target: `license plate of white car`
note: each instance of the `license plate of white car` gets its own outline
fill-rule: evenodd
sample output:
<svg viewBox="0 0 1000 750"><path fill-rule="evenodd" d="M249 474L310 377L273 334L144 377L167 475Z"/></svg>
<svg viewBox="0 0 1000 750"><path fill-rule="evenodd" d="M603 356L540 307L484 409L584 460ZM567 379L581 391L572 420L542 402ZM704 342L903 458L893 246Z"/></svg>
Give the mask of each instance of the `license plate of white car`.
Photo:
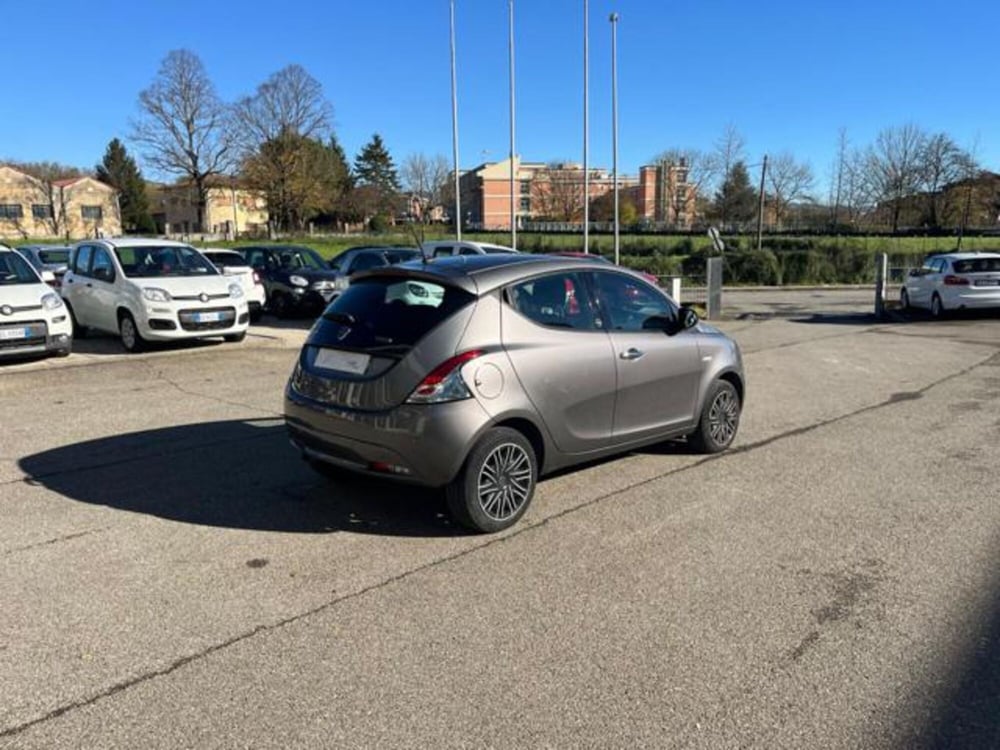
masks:
<svg viewBox="0 0 1000 750"><path fill-rule="evenodd" d="M1000 280L992 279L981 279L975 281L975 286L996 286L1000 285Z"/></svg>
<svg viewBox="0 0 1000 750"><path fill-rule="evenodd" d="M314 363L316 367L360 375L366 371L370 360L370 355L366 354L341 350L321 348L318 352Z"/></svg>
<svg viewBox="0 0 1000 750"><path fill-rule="evenodd" d="M0 330L0 339L7 340L28 338L30 335L30 328L5 328Z"/></svg>
<svg viewBox="0 0 1000 750"><path fill-rule="evenodd" d="M195 322L203 323L204 322L214 322L222 320L222 313L218 312L205 312L201 313L195 313L194 316Z"/></svg>

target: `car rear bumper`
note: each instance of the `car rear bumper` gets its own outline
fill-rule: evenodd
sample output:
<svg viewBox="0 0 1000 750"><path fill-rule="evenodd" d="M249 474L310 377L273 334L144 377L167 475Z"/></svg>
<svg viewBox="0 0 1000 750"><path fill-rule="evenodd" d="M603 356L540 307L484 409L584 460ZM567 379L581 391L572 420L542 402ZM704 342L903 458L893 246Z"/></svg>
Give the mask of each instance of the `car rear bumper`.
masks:
<svg viewBox="0 0 1000 750"><path fill-rule="evenodd" d="M990 287L978 288L959 287L952 289L943 289L942 294L942 301L946 309L973 309L1000 308L1000 287Z"/></svg>
<svg viewBox="0 0 1000 750"><path fill-rule="evenodd" d="M455 478L472 446L489 424L491 419L474 398L433 405L403 405L384 412L362 412L328 406L301 395L288 386L285 398L285 419L291 441L307 459L324 461L356 472L390 478L433 487L443 486Z"/></svg>

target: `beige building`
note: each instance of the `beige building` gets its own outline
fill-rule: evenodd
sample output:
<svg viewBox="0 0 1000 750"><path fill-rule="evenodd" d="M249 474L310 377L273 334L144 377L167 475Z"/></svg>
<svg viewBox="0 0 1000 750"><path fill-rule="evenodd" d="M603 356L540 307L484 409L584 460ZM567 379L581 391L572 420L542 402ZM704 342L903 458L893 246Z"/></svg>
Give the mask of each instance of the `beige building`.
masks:
<svg viewBox="0 0 1000 750"><path fill-rule="evenodd" d="M147 183L147 192L150 202L150 210L160 234L177 234L206 233L232 236L261 234L266 232L269 216L265 197L262 192L248 189L232 184L218 184L209 188L206 202L203 226L199 226L197 193L194 187L185 184L175 185L166 185Z"/></svg>
<svg viewBox="0 0 1000 750"><path fill-rule="evenodd" d="M117 193L113 188L90 177L84 177L48 182L43 181L10 166L0 166L0 238L13 239L41 238L80 239L89 237L121 235L122 230Z"/></svg>

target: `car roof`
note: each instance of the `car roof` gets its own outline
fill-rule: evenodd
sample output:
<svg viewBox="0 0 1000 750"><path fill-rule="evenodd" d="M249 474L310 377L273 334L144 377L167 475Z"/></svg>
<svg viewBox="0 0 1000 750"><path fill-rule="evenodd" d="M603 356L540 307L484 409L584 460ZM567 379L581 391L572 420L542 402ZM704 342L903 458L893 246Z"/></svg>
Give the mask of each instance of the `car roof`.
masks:
<svg viewBox="0 0 1000 750"><path fill-rule="evenodd" d="M108 245L114 248L133 247L193 247L188 243L166 239L152 238L124 237L117 238L110 238L88 239L79 241L74 244L74 247L90 244L103 244Z"/></svg>
<svg viewBox="0 0 1000 750"><path fill-rule="evenodd" d="M934 253L928 256L927 260L932 259L941 258L951 260L961 260L981 258L1000 258L1000 253L989 251L981 252L956 252Z"/></svg>
<svg viewBox="0 0 1000 750"><path fill-rule="evenodd" d="M606 263L582 259L533 254L518 253L514 254L486 254L451 256L433 259L409 261L401 264L371 270L360 273L354 278L359 279L381 276L399 276L419 278L461 288L473 294L485 294L497 288L530 276L551 271L576 270L587 266L604 271L609 270Z"/></svg>

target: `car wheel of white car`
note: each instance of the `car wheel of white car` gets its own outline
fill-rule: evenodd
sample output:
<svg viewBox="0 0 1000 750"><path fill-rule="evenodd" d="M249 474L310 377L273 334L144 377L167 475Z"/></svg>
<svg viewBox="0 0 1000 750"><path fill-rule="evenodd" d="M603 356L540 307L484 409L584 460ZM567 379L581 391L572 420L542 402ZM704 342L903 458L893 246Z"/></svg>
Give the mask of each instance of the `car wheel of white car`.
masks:
<svg viewBox="0 0 1000 750"><path fill-rule="evenodd" d="M938 294L936 292L932 297L930 310L932 318L941 319L945 316L945 310Z"/></svg>
<svg viewBox="0 0 1000 750"><path fill-rule="evenodd" d="M450 513L457 522L475 531L491 533L510 527L520 519L527 509L532 499L537 478L537 461L533 447L523 434L511 428L499 427L488 431L471 451L459 475L446 487L446 499Z"/></svg>
<svg viewBox="0 0 1000 750"><path fill-rule="evenodd" d="M139 332L133 317L129 312L121 312L119 315L119 329L121 342L125 350L130 353L134 353L142 351L145 347L145 341Z"/></svg>
<svg viewBox="0 0 1000 750"><path fill-rule="evenodd" d="M739 395L733 384L725 380L717 380L709 390L702 411L698 427L688 438L690 444L697 453L717 453L723 451L732 444L739 426L741 407Z"/></svg>

